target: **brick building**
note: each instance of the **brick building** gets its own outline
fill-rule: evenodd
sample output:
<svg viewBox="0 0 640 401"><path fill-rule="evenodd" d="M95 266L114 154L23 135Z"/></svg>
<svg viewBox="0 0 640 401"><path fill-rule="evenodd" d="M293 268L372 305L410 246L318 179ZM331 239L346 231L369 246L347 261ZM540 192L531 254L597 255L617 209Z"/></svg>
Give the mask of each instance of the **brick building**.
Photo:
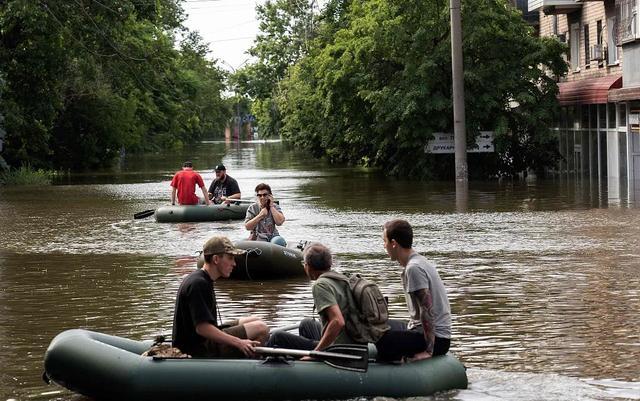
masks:
<svg viewBox="0 0 640 401"><path fill-rule="evenodd" d="M592 177L607 183L610 194L619 190L620 186L630 189L629 194L632 198L640 189L640 129L639 125L640 109L640 0L615 0L595 1L573 0L528 0L528 11L535 11L539 13L538 29L541 36L555 37L568 45L567 61L569 65L569 72L559 83L559 101L562 107L561 117L556 126L560 142L560 151L564 158L559 166L560 172Z"/></svg>

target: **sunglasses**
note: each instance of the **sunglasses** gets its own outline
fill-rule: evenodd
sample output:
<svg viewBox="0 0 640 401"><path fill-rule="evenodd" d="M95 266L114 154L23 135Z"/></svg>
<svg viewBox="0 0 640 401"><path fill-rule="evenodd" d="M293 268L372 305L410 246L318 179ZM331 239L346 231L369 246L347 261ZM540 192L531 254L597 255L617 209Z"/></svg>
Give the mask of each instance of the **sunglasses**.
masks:
<svg viewBox="0 0 640 401"><path fill-rule="evenodd" d="M269 193L257 193L256 196L259 197L266 197L270 195Z"/></svg>

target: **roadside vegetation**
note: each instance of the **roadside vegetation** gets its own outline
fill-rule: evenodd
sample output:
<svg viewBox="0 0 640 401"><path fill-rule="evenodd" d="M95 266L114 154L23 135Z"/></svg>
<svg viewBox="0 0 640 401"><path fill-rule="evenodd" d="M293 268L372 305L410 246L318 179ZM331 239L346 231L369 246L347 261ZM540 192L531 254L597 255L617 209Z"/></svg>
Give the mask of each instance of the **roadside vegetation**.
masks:
<svg viewBox="0 0 640 401"><path fill-rule="evenodd" d="M28 186L32 185L35 186L50 185L52 180L59 174L54 171L39 169L34 169L29 166L23 166L16 169L9 169L0 173L0 185L19 186Z"/></svg>
<svg viewBox="0 0 640 401"><path fill-rule="evenodd" d="M207 46L198 35L185 29L182 23L185 17L179 0L103 0L99 1L83 0L54 1L10 0L0 3L0 75L4 80L0 101L6 133L1 156L12 169L7 177L46 179L46 170L84 170L109 166L124 152L139 152L178 148L185 144L221 135L231 115L231 108L221 95L225 88L223 71L211 59Z"/></svg>
<svg viewBox="0 0 640 401"><path fill-rule="evenodd" d="M234 78L253 101L252 106L263 134L278 135L318 157L324 156L333 161L383 168L388 174L425 178L449 178L454 172L452 155L425 155L424 146L435 132L453 132L449 1L369 0L328 0L321 11L314 10L315 0L271 0L258 8L262 32L251 51L258 61L241 69ZM505 0L469 0L462 4L467 139L470 148L481 130L495 131L496 154L469 154L469 171L475 177L512 176L530 169L540 172L554 164L558 155L556 141L549 129L557 109L555 78L567 72L562 56L566 46L553 39L536 37L517 9Z"/></svg>
<svg viewBox="0 0 640 401"><path fill-rule="evenodd" d="M88 170L110 166L121 154L179 148L186 144L221 136L235 115L252 111L261 137L280 137L309 154L336 162L383 169L387 174L421 178L450 178L453 173L453 156L425 154L424 146L435 132L453 132L449 1L369 0L268 0L257 7L261 32L250 51L255 61L228 77L213 59L201 37L182 26L185 17L180 0L75 0L51 2L11 0L0 3L0 128L0 171L27 171ZM462 7L467 139L472 148L480 131L494 131L496 153L469 154L469 170L472 177L513 176L531 169L540 172L557 162L557 143L549 128L558 110L556 77L566 74L565 45L552 38L537 38L516 9L507 0L467 0ZM222 98L230 88L235 92L234 98Z"/></svg>

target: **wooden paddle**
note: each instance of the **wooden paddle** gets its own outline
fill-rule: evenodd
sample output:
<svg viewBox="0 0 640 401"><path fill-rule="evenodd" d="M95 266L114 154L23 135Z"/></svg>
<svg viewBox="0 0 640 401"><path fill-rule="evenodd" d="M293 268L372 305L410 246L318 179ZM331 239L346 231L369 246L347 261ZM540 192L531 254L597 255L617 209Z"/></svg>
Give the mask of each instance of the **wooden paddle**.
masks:
<svg viewBox="0 0 640 401"><path fill-rule="evenodd" d="M336 344L326 348L322 351L314 351L291 349L263 347L255 347L254 350L257 353L267 355L285 355L302 357L307 356L320 360L333 367L346 370L360 372L366 372L368 367L368 349L367 345L351 344Z"/></svg>
<svg viewBox="0 0 640 401"><path fill-rule="evenodd" d="M134 219L142 219L150 216L154 214L155 213L155 209L151 209L147 210L140 212L134 214Z"/></svg>

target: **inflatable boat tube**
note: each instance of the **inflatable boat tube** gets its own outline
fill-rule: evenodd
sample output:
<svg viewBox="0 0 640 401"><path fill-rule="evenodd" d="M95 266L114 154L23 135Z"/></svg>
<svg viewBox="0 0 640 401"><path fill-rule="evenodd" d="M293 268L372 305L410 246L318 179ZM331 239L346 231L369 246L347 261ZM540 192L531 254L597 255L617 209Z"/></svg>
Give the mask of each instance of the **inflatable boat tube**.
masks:
<svg viewBox="0 0 640 401"><path fill-rule="evenodd" d="M155 218L157 222L165 223L188 222L200 222L230 220L241 220L245 218L247 210L250 204L248 201L241 203L222 204L212 205L179 205L159 207L155 212Z"/></svg>
<svg viewBox="0 0 640 401"><path fill-rule="evenodd" d="M232 272L230 278L241 280L270 280L292 278L305 276L302 253L300 249L284 247L274 243L259 241L239 241L234 243L235 247L246 250L246 254L236 256L236 266ZM197 264L198 268L202 268L204 261L202 253L198 258Z"/></svg>
<svg viewBox="0 0 640 401"><path fill-rule="evenodd" d="M397 398L428 396L440 391L467 388L467 378L464 366L454 356L448 355L400 365L370 362L365 373L339 369L317 361L302 361L271 358L264 360L196 359L157 359L140 355L151 346L151 342L142 342L85 330L75 329L62 332L53 339L45 353L45 377L70 390L98 400L170 401L175 400L273 400L340 399L379 396Z"/></svg>

